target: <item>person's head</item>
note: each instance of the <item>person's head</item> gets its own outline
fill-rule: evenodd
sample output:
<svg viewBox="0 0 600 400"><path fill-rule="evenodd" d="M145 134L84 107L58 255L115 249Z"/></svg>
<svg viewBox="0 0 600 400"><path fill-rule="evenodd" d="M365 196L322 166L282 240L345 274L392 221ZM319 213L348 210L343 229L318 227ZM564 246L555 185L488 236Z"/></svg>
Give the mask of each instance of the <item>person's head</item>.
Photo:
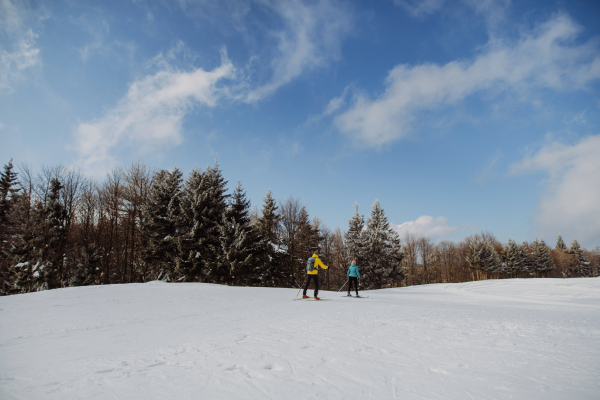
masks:
<svg viewBox="0 0 600 400"><path fill-rule="evenodd" d="M353 259L352 264L356 264L356 261L354 260Z"/></svg>
<svg viewBox="0 0 600 400"><path fill-rule="evenodd" d="M315 251L312 257L317 258L318 258L318 255L316 251Z"/></svg>

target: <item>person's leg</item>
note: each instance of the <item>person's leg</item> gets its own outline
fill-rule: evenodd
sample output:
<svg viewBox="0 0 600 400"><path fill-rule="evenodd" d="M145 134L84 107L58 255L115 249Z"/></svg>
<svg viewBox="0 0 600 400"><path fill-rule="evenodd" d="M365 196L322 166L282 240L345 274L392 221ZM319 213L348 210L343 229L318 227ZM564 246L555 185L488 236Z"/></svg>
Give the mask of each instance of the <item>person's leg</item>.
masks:
<svg viewBox="0 0 600 400"><path fill-rule="evenodd" d="M308 288L310 283L310 279L311 275L307 275L306 282L303 292L304 297L307 293Z"/></svg>
<svg viewBox="0 0 600 400"><path fill-rule="evenodd" d="M359 288L358 283L358 279L357 277L353 278L355 279L355 286L356 296L359 296L359 291L358 293Z"/></svg>
<svg viewBox="0 0 600 400"><path fill-rule="evenodd" d="M354 277L351 277L351 275L348 279L348 294L349 296L352 289L352 285L354 281Z"/></svg>
<svg viewBox="0 0 600 400"><path fill-rule="evenodd" d="M317 297L318 295L319 283L318 279L318 275L313 275L314 283L315 283L315 287L314 296Z"/></svg>

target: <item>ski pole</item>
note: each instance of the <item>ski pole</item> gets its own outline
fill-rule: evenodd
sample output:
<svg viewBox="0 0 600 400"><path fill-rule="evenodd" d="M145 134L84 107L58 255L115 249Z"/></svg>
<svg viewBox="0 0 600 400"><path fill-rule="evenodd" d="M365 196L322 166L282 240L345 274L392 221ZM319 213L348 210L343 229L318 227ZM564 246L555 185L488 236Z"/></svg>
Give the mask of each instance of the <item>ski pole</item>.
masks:
<svg viewBox="0 0 600 400"><path fill-rule="evenodd" d="M349 282L349 278L344 284L336 293L334 296L335 297L340 290L341 292L341 289Z"/></svg>
<svg viewBox="0 0 600 400"><path fill-rule="evenodd" d="M296 296L296 298L297 298L300 292L304 286L304 283L301 288L300 286L300 288ZM305 284L306 282L306 280L308 277L305 279Z"/></svg>

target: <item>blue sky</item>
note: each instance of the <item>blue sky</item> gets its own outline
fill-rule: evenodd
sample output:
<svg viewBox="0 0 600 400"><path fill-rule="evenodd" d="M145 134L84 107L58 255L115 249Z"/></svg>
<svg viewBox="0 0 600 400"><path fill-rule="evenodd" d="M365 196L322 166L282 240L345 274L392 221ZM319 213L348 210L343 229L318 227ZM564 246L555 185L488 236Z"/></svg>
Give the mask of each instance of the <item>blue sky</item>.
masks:
<svg viewBox="0 0 600 400"><path fill-rule="evenodd" d="M335 1L213 1L203 0L155 1L0 1L0 162L29 163L34 169L63 162L101 180L112 168L128 165L139 158L152 168L179 168L187 172L218 160L232 189L240 179L254 205L260 206L269 187L278 199L296 195L329 227L346 229L355 201L366 215L377 198L402 236L407 232L457 240L481 230L491 231L500 239L532 240L539 236L553 244L560 232L568 243L576 238L588 248L600 245L600 3L592 1L507 1L383 0L367 2Z"/></svg>

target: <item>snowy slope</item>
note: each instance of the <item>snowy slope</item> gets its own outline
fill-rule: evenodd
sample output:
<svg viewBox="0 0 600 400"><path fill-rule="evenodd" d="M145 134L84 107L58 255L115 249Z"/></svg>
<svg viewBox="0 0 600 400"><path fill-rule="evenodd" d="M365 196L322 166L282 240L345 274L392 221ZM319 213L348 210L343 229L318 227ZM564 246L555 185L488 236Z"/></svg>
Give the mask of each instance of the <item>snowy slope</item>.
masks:
<svg viewBox="0 0 600 400"><path fill-rule="evenodd" d="M600 399L600 278L560 280L551 279L497 280L459 284L443 284L371 291L369 299L337 297L331 302L293 301L296 289L238 288L204 284L174 284L156 283L69 288L0 298L0 399L449 399ZM333 298L334 292L321 292L323 298Z"/></svg>

